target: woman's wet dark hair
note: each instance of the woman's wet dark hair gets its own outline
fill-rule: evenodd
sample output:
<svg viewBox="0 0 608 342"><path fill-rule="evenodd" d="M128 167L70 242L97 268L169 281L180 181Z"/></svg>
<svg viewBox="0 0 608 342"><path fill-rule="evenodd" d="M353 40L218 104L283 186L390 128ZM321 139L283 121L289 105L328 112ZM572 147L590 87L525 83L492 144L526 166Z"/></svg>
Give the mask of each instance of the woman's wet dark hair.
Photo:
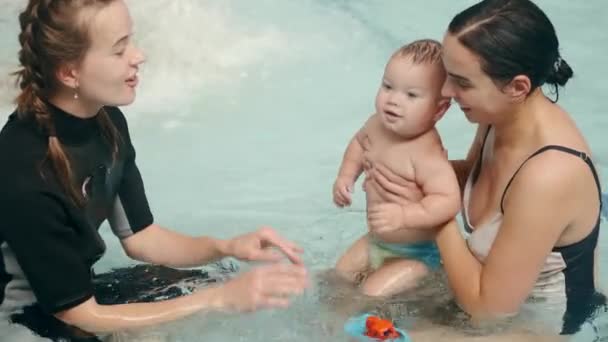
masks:
<svg viewBox="0 0 608 342"><path fill-rule="evenodd" d="M559 97L558 86L564 86L573 75L573 71L566 61L562 58L559 52L559 44L554 27L544 12L530 0L484 0L466 9L454 17L448 28L449 33L456 36L463 45L480 57L482 70L497 83L506 84L518 75L526 75L531 81L532 90L544 84L553 85L557 103Z"/></svg>

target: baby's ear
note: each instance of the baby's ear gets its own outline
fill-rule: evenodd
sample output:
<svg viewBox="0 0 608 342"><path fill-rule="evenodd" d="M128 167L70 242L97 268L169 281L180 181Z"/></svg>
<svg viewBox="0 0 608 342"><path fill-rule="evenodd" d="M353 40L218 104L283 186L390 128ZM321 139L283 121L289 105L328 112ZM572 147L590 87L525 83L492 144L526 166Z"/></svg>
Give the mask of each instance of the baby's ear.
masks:
<svg viewBox="0 0 608 342"><path fill-rule="evenodd" d="M436 122L440 120L449 108L451 104L451 98L446 98L444 97L439 100L437 107L437 112L434 114L433 119Z"/></svg>

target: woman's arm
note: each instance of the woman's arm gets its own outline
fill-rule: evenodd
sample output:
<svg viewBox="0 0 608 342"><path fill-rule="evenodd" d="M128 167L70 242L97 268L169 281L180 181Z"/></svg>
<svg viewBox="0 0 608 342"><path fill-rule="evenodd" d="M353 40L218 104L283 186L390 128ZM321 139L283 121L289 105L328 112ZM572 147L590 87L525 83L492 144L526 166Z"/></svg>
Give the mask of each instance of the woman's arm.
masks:
<svg viewBox="0 0 608 342"><path fill-rule="evenodd" d="M503 221L489 254L483 264L478 261L468 248L454 220L441 228L437 235L436 239L448 278L449 283L458 302L464 310L473 316L482 318L516 313L531 291L549 254L564 230L571 222L577 208L576 202L581 200L574 195L577 187L576 180L582 177L585 165L577 165L569 160L564 161L568 156L547 152L527 162L512 183L504 207ZM558 163L562 165L558 168L550 168ZM558 172L546 173L549 168Z"/></svg>
<svg viewBox="0 0 608 342"><path fill-rule="evenodd" d="M154 224L122 240L124 251L132 258L140 261L174 267L189 267L198 266L226 256L233 256L241 260L262 261L277 261L286 256L293 263L299 264L303 263L300 256L302 249L291 242L286 240L280 236L272 229L267 227L227 240L221 240L209 237L192 237L175 232ZM278 248L282 254L274 249Z"/></svg>
<svg viewBox="0 0 608 342"><path fill-rule="evenodd" d="M179 319L200 311L216 311L220 309L220 298L216 294L217 288L208 288L199 291L192 295L158 302L111 305L99 305L93 297L73 308L54 314L58 319L69 325L77 327L87 332L96 334L154 325Z"/></svg>
<svg viewBox="0 0 608 342"><path fill-rule="evenodd" d="M388 232L400 229L434 229L455 217L460 209L460 192L454 171L448 161L443 157L433 157L429 155L416 164L416 183L420 188L422 197L418 200L407 203L392 202L376 204L370 207L368 211L368 222L372 230L377 233ZM380 186L390 186L389 177L396 177L389 169L382 165L377 165L371 173Z"/></svg>
<svg viewBox="0 0 608 342"><path fill-rule="evenodd" d="M225 241L208 237L192 237L167 229L155 224L153 224L148 227L120 241L127 255L132 259L145 262L173 267L195 267L221 258L227 256L225 249Z"/></svg>
<svg viewBox="0 0 608 342"><path fill-rule="evenodd" d="M231 280L220 286L201 289L191 295L158 302L111 305L99 305L93 297L78 305L69 309L56 313L56 317L66 323L91 333L102 333L155 325L166 322L173 321L198 312L225 311L247 312L267 308L284 308L288 306L291 296L301 294L308 285L306 271L301 265L283 264L273 264L260 267Z"/></svg>
<svg viewBox="0 0 608 342"><path fill-rule="evenodd" d="M105 306L98 305L94 299L94 287L91 281L91 265L88 261L104 251L96 230L87 227L65 225L73 221L66 214L65 205L60 201L66 197L47 192L15 191L0 196L0 233L15 256L10 261L19 265L17 276L26 278L33 293L29 293L44 312L52 313L65 322L89 332L106 332L170 321L199 311L212 310L249 311L267 307L285 307L289 302L290 296L301 293L308 284L306 270L302 264L284 263L275 263L257 268L216 287L201 290L190 296L162 302ZM234 250L239 253L254 256L272 252L264 249L274 241L277 245L285 242L272 236L272 231L266 228L233 239ZM164 255L174 252L180 254L179 250L169 251L154 251ZM146 247L163 247L160 245L147 245Z"/></svg>

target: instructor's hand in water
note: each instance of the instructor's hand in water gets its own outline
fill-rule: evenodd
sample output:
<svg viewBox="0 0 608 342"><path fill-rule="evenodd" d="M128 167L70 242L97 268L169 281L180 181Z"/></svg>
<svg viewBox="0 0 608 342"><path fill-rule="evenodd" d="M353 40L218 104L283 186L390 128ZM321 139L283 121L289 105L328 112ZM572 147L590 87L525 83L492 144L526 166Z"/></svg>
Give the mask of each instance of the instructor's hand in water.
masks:
<svg viewBox="0 0 608 342"><path fill-rule="evenodd" d="M219 300L221 309L225 311L236 312L251 312L261 309L284 308L289 307L291 296L302 294L309 283L305 268L301 265L282 263L274 263L272 264L258 267L241 275L236 278L229 281L222 286L217 288L220 294Z"/></svg>
<svg viewBox="0 0 608 342"><path fill-rule="evenodd" d="M283 238L271 228L263 227L253 232L238 236L226 242L224 246L224 254L233 256L239 259L247 261L259 261L272 262L272 264L261 266L245 273L217 288L220 293L219 300L221 309L234 312L251 312L259 309L278 308L284 308L289 306L291 296L302 294L309 283L307 272L299 255L304 251L293 243ZM286 258L292 263L280 262Z"/></svg>

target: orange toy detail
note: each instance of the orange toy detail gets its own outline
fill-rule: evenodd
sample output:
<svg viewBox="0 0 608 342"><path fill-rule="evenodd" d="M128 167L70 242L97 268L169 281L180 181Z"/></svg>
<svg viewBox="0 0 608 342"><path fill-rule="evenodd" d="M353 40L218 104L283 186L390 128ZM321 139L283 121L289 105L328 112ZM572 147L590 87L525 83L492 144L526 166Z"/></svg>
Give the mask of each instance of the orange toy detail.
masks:
<svg viewBox="0 0 608 342"><path fill-rule="evenodd" d="M388 320L380 318L376 316L369 316L366 321L366 327L365 336L378 339L382 341L390 339L399 338L401 335L395 328L392 322Z"/></svg>

